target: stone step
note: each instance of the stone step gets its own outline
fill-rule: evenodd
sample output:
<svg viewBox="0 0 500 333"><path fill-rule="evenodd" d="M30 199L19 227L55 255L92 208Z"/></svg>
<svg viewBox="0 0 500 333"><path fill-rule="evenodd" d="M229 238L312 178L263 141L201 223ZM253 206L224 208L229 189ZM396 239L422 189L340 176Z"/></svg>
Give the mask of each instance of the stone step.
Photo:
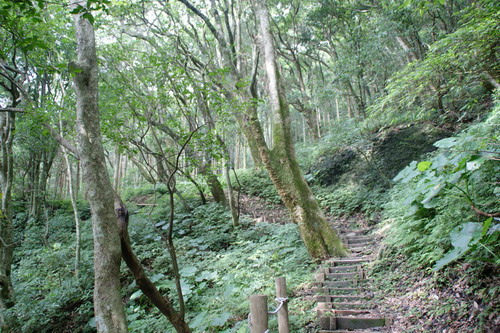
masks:
<svg viewBox="0 0 500 333"><path fill-rule="evenodd" d="M329 289L329 291L334 291L337 289L347 288L352 289L352 288L363 289L369 288L369 283L373 282L373 279L364 279L366 278L361 279L357 279L347 280L341 280L331 281L329 280L314 282L314 286L313 291L320 293L327 293Z"/></svg>
<svg viewBox="0 0 500 333"><path fill-rule="evenodd" d="M385 326L387 320L383 317L336 317L336 329L364 329L376 327L380 327Z"/></svg>
<svg viewBox="0 0 500 333"><path fill-rule="evenodd" d="M333 294L334 295L348 295L359 294L363 292L364 290L363 288L351 287L331 287L325 286L323 287L318 287L312 288L314 292L318 294L329 295Z"/></svg>
<svg viewBox="0 0 500 333"><path fill-rule="evenodd" d="M352 234L356 235L357 236L369 234L372 230L370 229L359 229L355 230L343 229L339 229L340 233L345 235L348 236Z"/></svg>
<svg viewBox="0 0 500 333"><path fill-rule="evenodd" d="M331 267L325 268L325 273L329 274L330 273L335 273L348 272L357 271L359 266L360 265L347 265L343 266Z"/></svg>
<svg viewBox="0 0 500 333"><path fill-rule="evenodd" d="M373 252L373 249L371 247L367 246L358 246L354 247L349 247L349 250L352 252L366 252L368 254Z"/></svg>
<svg viewBox="0 0 500 333"><path fill-rule="evenodd" d="M369 301L365 301L363 302L317 302L317 308L331 309L342 310L369 310L373 306L371 302Z"/></svg>
<svg viewBox="0 0 500 333"><path fill-rule="evenodd" d="M351 249L353 247L359 247L363 246L363 247L372 245L375 242L371 241L360 241L352 242L348 241L347 244L348 248Z"/></svg>
<svg viewBox="0 0 500 333"><path fill-rule="evenodd" d="M315 274L315 278L316 282L335 281L343 281L347 280L360 279L364 277L363 271L359 267L357 271L350 272L334 273L317 273Z"/></svg>
<svg viewBox="0 0 500 333"><path fill-rule="evenodd" d="M366 241L370 242L374 241L374 238L370 236L347 236L346 238L349 243L351 244L355 244L358 242L362 242Z"/></svg>
<svg viewBox="0 0 500 333"><path fill-rule="evenodd" d="M366 294L360 294L356 295L319 295L315 296L316 303L317 302L332 302L332 303L344 301L350 302L354 301L358 301L358 302L366 300L371 298L371 296Z"/></svg>
<svg viewBox="0 0 500 333"><path fill-rule="evenodd" d="M356 265L366 263L372 260L370 259L372 258L349 258L347 259L340 259L332 260L331 263L334 266L353 265Z"/></svg>
<svg viewBox="0 0 500 333"><path fill-rule="evenodd" d="M365 315L372 314L372 310L362 309L335 309L334 311L336 316L338 317L341 316L361 316Z"/></svg>
<svg viewBox="0 0 500 333"><path fill-rule="evenodd" d="M351 333L355 332L364 333L379 333L382 331L369 331L362 329L364 330L321 330L317 332L320 333Z"/></svg>
<svg viewBox="0 0 500 333"><path fill-rule="evenodd" d="M318 303L318 305L316 308L317 313L320 317L325 315L328 316L342 317L347 316L356 316L360 318L371 317L373 317L373 313L372 310L341 310L328 308L324 308L320 307L320 304L330 304L328 303Z"/></svg>
<svg viewBox="0 0 500 333"><path fill-rule="evenodd" d="M377 327L385 326L386 322L386 319L382 317L352 317L344 316L336 317L329 314L326 316L320 316L319 321L320 327L324 330L337 330L342 329L346 330L359 329L365 329Z"/></svg>
<svg viewBox="0 0 500 333"><path fill-rule="evenodd" d="M330 273L326 274L326 279L333 280L342 280L351 279L359 277L359 275L357 271L353 272L335 273Z"/></svg>
<svg viewBox="0 0 500 333"><path fill-rule="evenodd" d="M371 302L333 302L335 303L330 303L332 304L332 308L337 309L368 309L372 307L373 306Z"/></svg>
<svg viewBox="0 0 500 333"><path fill-rule="evenodd" d="M362 315L371 314L373 310L369 309L340 309L334 306L338 303L324 302L318 302L316 307L315 309L320 312L324 310L327 310L337 316L343 316ZM362 303L357 303L360 304Z"/></svg>
<svg viewBox="0 0 500 333"><path fill-rule="evenodd" d="M315 292L322 293L314 297L318 305L314 308L317 312L322 333L334 332L338 333L357 332L372 333L384 330L383 326L391 325L391 317L383 318L374 308L373 297L370 280L366 279L366 275L363 266L373 260L374 247L378 244L378 237L371 235L372 229L356 230L343 229L340 236L346 243L352 255L341 259L330 259L325 263L331 266L320 268L316 275Z"/></svg>
<svg viewBox="0 0 500 333"><path fill-rule="evenodd" d="M351 289L357 286L357 281L353 280L344 280L340 281L326 281L322 282L322 285L326 288L331 289L329 290L336 289L341 289L339 288L347 289L345 288Z"/></svg>
<svg viewBox="0 0 500 333"><path fill-rule="evenodd" d="M336 295L353 294L359 294L363 292L363 290L362 288L344 287L336 287L334 288L328 288L330 293L332 293Z"/></svg>

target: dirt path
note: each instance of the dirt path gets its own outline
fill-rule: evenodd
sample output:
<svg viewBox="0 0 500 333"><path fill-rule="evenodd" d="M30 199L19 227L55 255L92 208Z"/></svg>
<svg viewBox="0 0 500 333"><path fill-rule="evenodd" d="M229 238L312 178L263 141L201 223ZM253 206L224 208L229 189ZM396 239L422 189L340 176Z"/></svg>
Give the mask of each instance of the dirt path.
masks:
<svg viewBox="0 0 500 333"><path fill-rule="evenodd" d="M281 204L273 204L266 201L260 198L246 195L242 193L240 197L240 204L241 214L249 216L256 222L263 222L283 224L291 223L288 212L285 206Z"/></svg>

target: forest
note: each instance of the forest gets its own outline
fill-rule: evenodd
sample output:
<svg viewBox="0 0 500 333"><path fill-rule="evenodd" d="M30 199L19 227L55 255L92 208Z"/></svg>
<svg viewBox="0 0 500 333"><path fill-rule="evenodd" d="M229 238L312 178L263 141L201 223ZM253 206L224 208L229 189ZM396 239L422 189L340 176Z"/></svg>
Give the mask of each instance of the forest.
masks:
<svg viewBox="0 0 500 333"><path fill-rule="evenodd" d="M228 333L285 332L497 332L500 325L500 2L493 0L77 0L0 0L0 332L117 332L224 332ZM268 296L269 323L257 320L250 305L251 295ZM286 277L285 297L275 294L275 278ZM288 312L288 328L282 328L282 314Z"/></svg>

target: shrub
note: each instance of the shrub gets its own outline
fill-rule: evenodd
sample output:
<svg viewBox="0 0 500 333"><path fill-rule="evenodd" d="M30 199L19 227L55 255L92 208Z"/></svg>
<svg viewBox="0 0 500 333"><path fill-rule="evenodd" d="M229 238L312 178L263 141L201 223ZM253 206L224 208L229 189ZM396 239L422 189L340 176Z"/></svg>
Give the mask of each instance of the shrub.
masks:
<svg viewBox="0 0 500 333"><path fill-rule="evenodd" d="M498 104L486 121L476 124L457 136L438 141L436 145L439 149L425 161L419 163L413 162L394 179L400 182L392 192L392 199L386 206L385 216L390 226L387 242L409 257L412 263L422 265L433 264L451 249L450 233L455 230L455 234L461 230L464 234L468 228L456 229L467 222L483 223L486 218L477 214L471 207L485 211L495 212L499 210L498 189L492 181L500 174L500 167L494 159L498 154L496 128L500 127L500 104ZM481 256L487 258L498 257L498 246L488 251L484 249ZM491 228L496 228L492 223Z"/></svg>

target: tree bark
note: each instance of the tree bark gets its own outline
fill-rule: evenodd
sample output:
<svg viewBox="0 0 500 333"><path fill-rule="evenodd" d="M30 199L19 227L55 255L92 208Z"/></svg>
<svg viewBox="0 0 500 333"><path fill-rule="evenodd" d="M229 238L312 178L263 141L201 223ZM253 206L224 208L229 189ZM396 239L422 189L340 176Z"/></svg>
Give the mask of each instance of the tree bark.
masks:
<svg viewBox="0 0 500 333"><path fill-rule="evenodd" d="M120 272L121 252L120 241L114 208L114 194L107 170L103 148L100 128L98 104L98 72L94 30L91 23L79 13L74 16L77 46L78 62L70 64L70 68L79 69L74 78L77 106L77 133L83 180L86 186L86 194L90 205L92 217L94 244L94 306L96 322L98 332L127 332L126 318L120 292ZM75 7L80 2L76 0L71 0L71 6Z"/></svg>

